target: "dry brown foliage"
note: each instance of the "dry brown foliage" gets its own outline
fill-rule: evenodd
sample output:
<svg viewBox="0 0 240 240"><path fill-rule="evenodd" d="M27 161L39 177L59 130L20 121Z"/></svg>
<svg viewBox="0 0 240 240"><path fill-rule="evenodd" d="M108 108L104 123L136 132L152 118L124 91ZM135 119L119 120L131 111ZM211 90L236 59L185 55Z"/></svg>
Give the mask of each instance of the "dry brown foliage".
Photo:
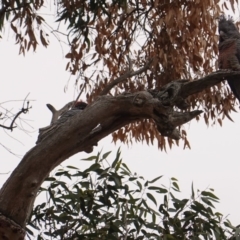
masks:
<svg viewBox="0 0 240 240"><path fill-rule="evenodd" d="M67 22L69 30L67 34L70 48L66 55L67 61L66 70L70 71L72 75L76 75L79 88L84 92L89 103L93 102L109 84L124 76L111 90L108 94L116 95L126 92L134 92L146 89L160 89L163 85L178 79L188 79L193 80L217 70L216 61L218 53L217 18L226 10L234 10L234 4L238 4L238 0L225 1L221 6L219 0L183 0L175 1L167 0L101 1L67 0L56 0L56 16L59 22ZM20 46L20 54L31 48L36 49L38 43L37 37L44 46L48 45L47 35L42 28L44 19L39 12L46 2L42 0L34 1L34 3L22 3L17 6L16 1L3 1L3 7L0 15L2 19L7 13L12 13L11 26L16 36L16 41ZM234 109L235 100L228 87L221 83L198 94L193 95L188 99L191 109L204 109L203 117L206 124L218 122L222 126L222 121L226 116L231 120L230 114ZM152 120L143 120L126 126L113 134L113 141L119 140L125 143L131 142L133 139L150 143L157 139L160 149L166 149L166 142L171 148L173 140L162 137L157 130ZM133 76L127 74L142 68L147 65L144 70ZM190 147L186 137L186 132L182 132L185 146ZM76 14L82 17L77 18Z"/></svg>

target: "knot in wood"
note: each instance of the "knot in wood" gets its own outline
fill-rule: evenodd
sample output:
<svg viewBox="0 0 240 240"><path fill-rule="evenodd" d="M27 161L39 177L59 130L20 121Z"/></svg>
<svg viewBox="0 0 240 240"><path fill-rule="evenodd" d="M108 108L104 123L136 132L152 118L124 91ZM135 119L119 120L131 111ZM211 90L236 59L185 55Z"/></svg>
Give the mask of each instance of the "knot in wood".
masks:
<svg viewBox="0 0 240 240"><path fill-rule="evenodd" d="M139 107L144 106L142 105L146 102L146 98L144 96L139 95L135 96L135 98L133 100L133 104Z"/></svg>

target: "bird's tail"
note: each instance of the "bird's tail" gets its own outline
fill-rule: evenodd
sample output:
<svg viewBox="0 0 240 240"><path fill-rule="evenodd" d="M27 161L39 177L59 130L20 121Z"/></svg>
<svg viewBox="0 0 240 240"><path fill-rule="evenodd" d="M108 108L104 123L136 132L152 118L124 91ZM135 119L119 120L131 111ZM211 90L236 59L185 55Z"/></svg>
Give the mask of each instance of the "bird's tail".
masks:
<svg viewBox="0 0 240 240"><path fill-rule="evenodd" d="M235 97L238 99L239 103L240 103L240 78L232 77L233 78L228 78L228 83Z"/></svg>

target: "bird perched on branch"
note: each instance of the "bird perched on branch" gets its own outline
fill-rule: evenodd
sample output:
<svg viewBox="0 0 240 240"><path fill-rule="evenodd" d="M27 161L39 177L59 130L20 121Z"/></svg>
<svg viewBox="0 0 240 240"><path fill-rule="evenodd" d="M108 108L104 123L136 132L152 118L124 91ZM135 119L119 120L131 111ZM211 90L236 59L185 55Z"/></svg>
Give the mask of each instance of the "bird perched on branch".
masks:
<svg viewBox="0 0 240 240"><path fill-rule="evenodd" d="M71 109L63 113L57 121L58 123L62 123L66 121L69 117L71 117L80 111L85 109L87 107L87 103L80 101L78 102L76 102Z"/></svg>
<svg viewBox="0 0 240 240"><path fill-rule="evenodd" d="M221 69L226 69L240 71L240 34L232 19L229 16L227 20L224 15L219 18L219 57L218 61L220 70ZM234 95L238 100L240 103L240 78L237 76L232 76L227 78L228 83Z"/></svg>
<svg viewBox="0 0 240 240"><path fill-rule="evenodd" d="M84 102L80 101L75 103L74 103L73 107L69 110L65 112L61 115L60 116L57 120L50 125L46 127L42 128L39 129L39 135L36 144L40 143L42 140L52 133L53 130L57 128L65 122L70 118L81 111L82 111L86 108L88 104Z"/></svg>

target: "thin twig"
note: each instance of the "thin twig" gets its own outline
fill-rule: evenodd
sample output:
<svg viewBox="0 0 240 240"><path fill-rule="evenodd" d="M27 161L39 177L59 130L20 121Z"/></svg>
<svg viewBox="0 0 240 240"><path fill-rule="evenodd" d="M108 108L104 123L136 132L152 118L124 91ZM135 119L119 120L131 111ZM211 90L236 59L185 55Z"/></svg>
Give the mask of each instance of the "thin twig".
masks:
<svg viewBox="0 0 240 240"><path fill-rule="evenodd" d="M16 154L9 149L11 148L8 148L4 145L1 143L0 142L0 146L1 146L5 149L10 153L19 158L22 157L20 154Z"/></svg>
<svg viewBox="0 0 240 240"><path fill-rule="evenodd" d="M113 87L122 82L126 80L126 79L136 75L140 74L148 69L150 65L152 62L152 60L151 60L147 62L146 65L139 69L135 71L132 71L131 66L131 64L130 63L129 69L128 71L118 78L109 83L103 90L99 95L101 96L102 95L106 95ZM129 62L131 63L131 61Z"/></svg>
<svg viewBox="0 0 240 240"><path fill-rule="evenodd" d="M29 107L29 101L27 101L27 106L26 108L24 107L26 99L27 98L29 94L28 94L24 100L22 109L15 115L10 125L11 126L7 126L0 124L0 128L1 127L5 129L11 130L12 132L13 128L15 128L18 126L13 126L17 118L23 113L24 113L24 114L28 112L31 107Z"/></svg>
<svg viewBox="0 0 240 240"><path fill-rule="evenodd" d="M86 80L82 88L81 89L81 90L78 95L76 99L73 103L73 105L77 103L83 91L86 86Z"/></svg>

